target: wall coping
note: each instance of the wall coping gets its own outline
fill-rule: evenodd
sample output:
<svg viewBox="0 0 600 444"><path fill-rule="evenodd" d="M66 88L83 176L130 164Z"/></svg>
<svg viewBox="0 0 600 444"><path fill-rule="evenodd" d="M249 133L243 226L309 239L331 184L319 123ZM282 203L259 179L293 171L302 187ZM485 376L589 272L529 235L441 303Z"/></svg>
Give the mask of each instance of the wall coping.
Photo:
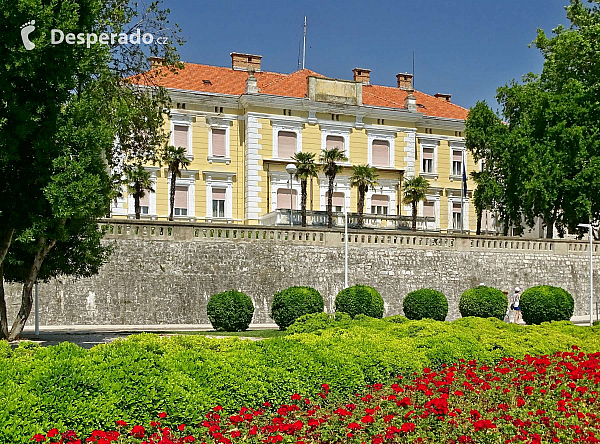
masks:
<svg viewBox="0 0 600 444"><path fill-rule="evenodd" d="M344 246L344 230L339 228L330 229L318 227L299 227L205 223L177 221L162 221L108 218L99 220L99 226L106 228L105 239L140 239L170 241L247 241L290 242L296 244L331 246ZM373 247L382 246L412 248L418 249L528 253L574 254L579 255L589 253L589 240L551 239L525 239L518 237L510 237L483 235L453 234L396 230L370 230L348 229L348 242L350 247ZM600 242L593 242L593 256L600 255Z"/></svg>

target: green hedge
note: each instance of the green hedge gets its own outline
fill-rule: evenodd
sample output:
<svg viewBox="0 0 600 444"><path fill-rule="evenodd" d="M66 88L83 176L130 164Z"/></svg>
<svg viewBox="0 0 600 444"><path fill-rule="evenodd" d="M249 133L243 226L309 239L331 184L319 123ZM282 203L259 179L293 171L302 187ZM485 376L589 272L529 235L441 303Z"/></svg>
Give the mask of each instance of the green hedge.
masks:
<svg viewBox="0 0 600 444"><path fill-rule="evenodd" d="M359 316L352 320L346 315L328 315L322 313L303 317L289 328L288 336L257 341L248 341L235 338L212 339L197 335L165 337L143 334L86 350L68 343L46 348L22 344L14 350L0 340L0 443L26 443L34 433L45 431L54 426L89 433L97 428L112 428L115 420L148 423L161 411L169 412L164 426L200 421L211 407L220 403L227 413L237 412L241 406L258 407L268 400L275 405L289 402L290 392L315 396L324 382L331 386L330 402L348 401L367 384L382 382L398 374L409 375L426 367L434 368L463 359L474 359L491 364L504 356L522 356L526 354L546 354L568 349L574 343L587 353L600 350L599 328L581 328L566 322L546 323L534 326L524 326L477 318L466 318L451 322L439 322L431 320L392 322Z"/></svg>
<svg viewBox="0 0 600 444"><path fill-rule="evenodd" d="M519 306L521 310L524 321L528 324L539 324L543 322L570 320L573 314L574 308L574 299L567 291L559 287L543 285L529 288L521 295Z"/></svg>
<svg viewBox="0 0 600 444"><path fill-rule="evenodd" d="M442 293L436 290L430 289L421 289L408 293L403 300L403 310L407 318L411 320L432 319L440 321L444 321L448 312L448 302L446 296Z"/></svg>
<svg viewBox="0 0 600 444"><path fill-rule="evenodd" d="M382 297L378 291L372 287L364 285L356 285L342 290L337 294L335 301L335 311L349 314L352 317L362 314L375 318L382 318L384 309L384 302Z"/></svg>
<svg viewBox="0 0 600 444"><path fill-rule="evenodd" d="M271 308L271 317L282 331L290 326L295 320L304 315L309 314L323 312L324 308L324 303L323 298L317 290L311 287L303 286L294 286L278 292L274 295Z"/></svg>
<svg viewBox="0 0 600 444"><path fill-rule="evenodd" d="M245 294L238 291L232 290L216 294L211 296L207 304L207 315L214 329L218 331L227 331L231 332L238 331L243 331L247 329L252 320L254 310L254 306L251 299Z"/></svg>
<svg viewBox="0 0 600 444"><path fill-rule="evenodd" d="M461 296L459 302L459 310L462 317L496 318L500 320L504 319L508 305L508 298L503 292L493 287L481 286L465 291Z"/></svg>

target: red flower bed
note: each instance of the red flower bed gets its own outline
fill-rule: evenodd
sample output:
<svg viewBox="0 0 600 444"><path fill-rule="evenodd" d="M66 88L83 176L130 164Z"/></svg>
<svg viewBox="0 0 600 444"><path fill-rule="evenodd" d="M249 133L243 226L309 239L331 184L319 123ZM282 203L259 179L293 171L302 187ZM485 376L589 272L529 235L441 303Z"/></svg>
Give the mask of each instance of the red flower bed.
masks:
<svg viewBox="0 0 600 444"><path fill-rule="evenodd" d="M600 442L600 403L598 399L598 386L600 382L600 353L584 354L574 346L572 351L559 352L552 356L527 356L523 359L505 358L495 366L479 365L475 361L463 362L435 371L427 368L419 375L404 379L400 377L390 386L374 385L345 405L328 406L329 385L324 384L316 402L295 394L290 395L290 404L275 409L267 402L259 409L241 408L237 414L227 415L218 405L200 422L192 425L171 424L164 411L147 427L116 421L116 431L95 431L87 438L79 440L71 430L61 434L57 429L32 437L33 441L67 444L94 443L100 444L121 443L151 444L214 443L333 443L350 442L375 444L382 443L542 443L562 442L593 443Z"/></svg>

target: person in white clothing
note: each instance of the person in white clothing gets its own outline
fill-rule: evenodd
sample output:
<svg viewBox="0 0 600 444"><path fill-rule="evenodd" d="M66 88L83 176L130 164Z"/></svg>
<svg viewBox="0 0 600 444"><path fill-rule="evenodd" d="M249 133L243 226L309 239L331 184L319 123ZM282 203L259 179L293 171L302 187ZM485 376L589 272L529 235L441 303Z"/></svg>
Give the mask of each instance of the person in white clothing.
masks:
<svg viewBox="0 0 600 444"><path fill-rule="evenodd" d="M519 323L521 319L521 312L519 304L520 300L520 294L521 290L520 287L515 287L514 291L513 302L511 305L511 309L515 312L513 322L515 323Z"/></svg>

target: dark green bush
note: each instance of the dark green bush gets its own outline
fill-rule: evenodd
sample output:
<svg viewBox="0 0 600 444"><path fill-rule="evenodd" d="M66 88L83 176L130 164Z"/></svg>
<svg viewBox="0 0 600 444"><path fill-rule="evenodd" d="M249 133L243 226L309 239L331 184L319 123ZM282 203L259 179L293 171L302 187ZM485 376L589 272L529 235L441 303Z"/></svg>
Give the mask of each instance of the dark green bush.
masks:
<svg viewBox="0 0 600 444"><path fill-rule="evenodd" d="M372 287L364 285L356 285L351 287L344 289L337 294L335 301L335 308L336 312L343 312L348 314L353 318L360 313L375 318L383 318L384 302L379 292Z"/></svg>
<svg viewBox="0 0 600 444"><path fill-rule="evenodd" d="M323 298L319 292L313 288L305 286L294 286L278 292L274 294L271 310L271 317L282 331L292 324L295 320L304 315L323 312L324 306Z"/></svg>
<svg viewBox="0 0 600 444"><path fill-rule="evenodd" d="M496 318L503 320L505 316L508 305L508 300L506 295L501 291L492 287L480 286L466 291L461 295L459 303L459 310L462 317Z"/></svg>
<svg viewBox="0 0 600 444"><path fill-rule="evenodd" d="M420 289L407 294L403 302L403 309L407 318L411 320L418 320L426 318L440 321L444 321L448 312L448 301L444 294L436 290L430 289Z"/></svg>
<svg viewBox="0 0 600 444"><path fill-rule="evenodd" d="M216 294L211 296L207 305L207 315L214 329L220 331L243 331L247 329L252 320L254 309L252 301L247 295L238 291L232 290Z"/></svg>
<svg viewBox="0 0 600 444"><path fill-rule="evenodd" d="M522 313L523 319L529 325L553 321L568 321L572 317L574 309L574 299L567 291L559 287L543 285L528 288L521 296L519 305Z"/></svg>

